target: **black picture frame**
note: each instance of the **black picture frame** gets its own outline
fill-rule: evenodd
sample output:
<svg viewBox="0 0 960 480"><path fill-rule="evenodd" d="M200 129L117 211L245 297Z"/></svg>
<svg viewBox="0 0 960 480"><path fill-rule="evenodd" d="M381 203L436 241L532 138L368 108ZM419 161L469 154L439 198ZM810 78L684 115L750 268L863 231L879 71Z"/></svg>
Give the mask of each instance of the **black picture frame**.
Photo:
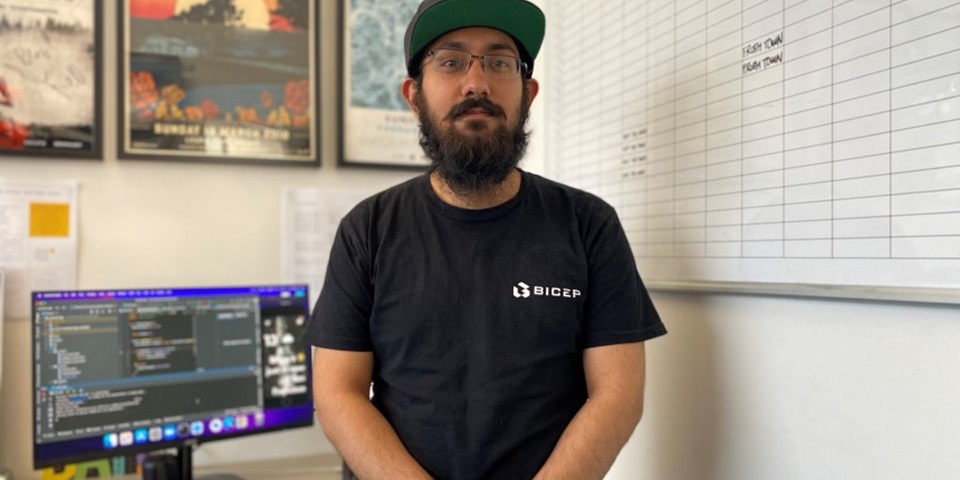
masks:
<svg viewBox="0 0 960 480"><path fill-rule="evenodd" d="M431 165L419 144L419 124L400 94L402 82L406 76L403 53L403 39L406 26L421 0L339 0L338 29L341 41L338 58L340 80L338 84L339 118L338 165L342 167L365 167L408 170L425 170Z"/></svg>
<svg viewBox="0 0 960 480"><path fill-rule="evenodd" d="M4 58L0 76L0 155L37 158L102 160L103 156L103 4L96 0L77 0L38 10L30 0L0 0L0 58Z"/></svg>
<svg viewBox="0 0 960 480"><path fill-rule="evenodd" d="M276 10L270 11L262 0L244 0L215 4L198 2L189 10L174 12L177 1L118 0L118 158L125 160L155 160L211 163L321 166L320 123L320 4L311 0L278 1Z"/></svg>

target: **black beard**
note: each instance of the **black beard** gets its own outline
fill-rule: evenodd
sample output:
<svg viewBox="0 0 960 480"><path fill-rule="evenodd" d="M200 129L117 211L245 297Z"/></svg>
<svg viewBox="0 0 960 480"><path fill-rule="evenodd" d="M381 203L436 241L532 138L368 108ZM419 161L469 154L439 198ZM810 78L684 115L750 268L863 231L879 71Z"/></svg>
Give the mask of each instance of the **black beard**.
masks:
<svg viewBox="0 0 960 480"><path fill-rule="evenodd" d="M420 113L420 144L433 165L432 171L437 173L455 194L466 195L484 192L506 180L507 176L515 169L525 152L530 134L525 129L529 115L528 90L524 88L516 124L512 130L501 124L484 136L483 131L487 123L480 121L467 122L467 128L476 135L463 135L452 126L441 130L433 122L431 113L425 102L423 92L418 91L413 101ZM474 108L483 108L491 115L506 118L503 109L485 97L469 98L453 108L444 119L451 121Z"/></svg>

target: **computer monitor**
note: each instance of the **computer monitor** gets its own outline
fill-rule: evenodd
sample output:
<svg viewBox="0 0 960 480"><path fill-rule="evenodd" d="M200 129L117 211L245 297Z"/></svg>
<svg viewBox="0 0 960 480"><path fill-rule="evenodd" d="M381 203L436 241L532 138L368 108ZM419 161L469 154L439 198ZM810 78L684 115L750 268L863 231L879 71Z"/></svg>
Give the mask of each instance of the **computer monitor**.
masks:
<svg viewBox="0 0 960 480"><path fill-rule="evenodd" d="M309 352L299 340L310 310L307 285L260 286L36 292L32 293L33 397L34 468L57 467L72 462L174 448L178 450L184 476L190 476L191 448L201 443L312 425L314 417L310 389Z"/></svg>

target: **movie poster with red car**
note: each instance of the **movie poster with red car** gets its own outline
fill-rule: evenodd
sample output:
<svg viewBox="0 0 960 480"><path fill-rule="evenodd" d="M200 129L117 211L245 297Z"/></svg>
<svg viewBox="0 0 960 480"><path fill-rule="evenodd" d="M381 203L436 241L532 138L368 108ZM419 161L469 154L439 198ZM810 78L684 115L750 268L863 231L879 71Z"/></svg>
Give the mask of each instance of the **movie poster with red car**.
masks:
<svg viewBox="0 0 960 480"><path fill-rule="evenodd" d="M0 0L0 122L0 153L21 156L37 155L61 158L66 157L101 158L101 111L99 98L101 85L100 4L94 0Z"/></svg>
<svg viewBox="0 0 960 480"><path fill-rule="evenodd" d="M309 0L122 0L120 16L122 24L119 56L122 91L119 112L120 128L118 157L140 159L319 165L318 131L317 30L317 3Z"/></svg>

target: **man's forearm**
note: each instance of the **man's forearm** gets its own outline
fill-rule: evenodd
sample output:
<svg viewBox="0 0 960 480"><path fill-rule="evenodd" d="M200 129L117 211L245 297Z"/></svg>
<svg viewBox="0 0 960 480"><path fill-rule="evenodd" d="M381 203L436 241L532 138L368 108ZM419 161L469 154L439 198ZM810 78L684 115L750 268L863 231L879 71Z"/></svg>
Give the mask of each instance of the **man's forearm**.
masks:
<svg viewBox="0 0 960 480"><path fill-rule="evenodd" d="M602 479L638 424L642 415L645 378L645 351L643 343L613 345L587 349L584 353L584 365L589 399L565 429L553 451L536 477L537 480L588 479Z"/></svg>
<svg viewBox="0 0 960 480"><path fill-rule="evenodd" d="M429 475L406 450L393 429L379 411L372 405L368 399L352 395L326 396L323 401L324 406L317 404L317 416L327 437L343 457L354 473L361 479L431 479Z"/></svg>
<svg viewBox="0 0 960 480"><path fill-rule="evenodd" d="M536 477L535 480L590 479L602 479L610 467L638 424L642 414L642 399L638 402L622 398L591 398L581 409L564 431L554 450Z"/></svg>

